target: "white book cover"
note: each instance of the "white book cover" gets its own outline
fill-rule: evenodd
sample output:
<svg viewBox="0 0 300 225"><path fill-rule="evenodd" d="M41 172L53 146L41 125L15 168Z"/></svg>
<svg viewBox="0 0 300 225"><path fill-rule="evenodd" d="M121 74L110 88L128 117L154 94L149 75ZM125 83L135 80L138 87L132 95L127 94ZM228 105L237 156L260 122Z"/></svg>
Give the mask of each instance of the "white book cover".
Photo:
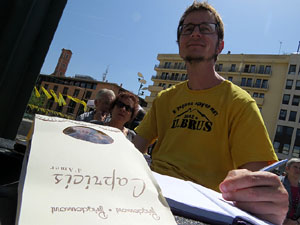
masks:
<svg viewBox="0 0 300 225"><path fill-rule="evenodd" d="M119 225L138 224L176 224L173 216L143 156L119 130L111 127L47 116L36 115L33 134L27 166L21 173L26 174L25 180L21 181L21 189L19 197L18 216L17 225L62 225L103 224Z"/></svg>

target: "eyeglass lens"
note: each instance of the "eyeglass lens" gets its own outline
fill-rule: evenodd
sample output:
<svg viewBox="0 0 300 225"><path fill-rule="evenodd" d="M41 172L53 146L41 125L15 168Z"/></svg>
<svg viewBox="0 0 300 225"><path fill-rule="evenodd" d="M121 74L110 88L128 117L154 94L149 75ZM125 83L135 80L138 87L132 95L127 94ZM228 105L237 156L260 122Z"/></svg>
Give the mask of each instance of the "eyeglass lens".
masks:
<svg viewBox="0 0 300 225"><path fill-rule="evenodd" d="M124 102L118 101L117 100L116 105L120 108L121 108L125 107L126 111L131 112L132 112L132 108L128 105L123 103Z"/></svg>
<svg viewBox="0 0 300 225"><path fill-rule="evenodd" d="M182 33L183 35L187 35L192 34L196 26L199 28L199 32L203 34L210 34L215 32L216 30L216 24L212 23L208 23L194 24L188 23L190 24L183 24L182 27Z"/></svg>

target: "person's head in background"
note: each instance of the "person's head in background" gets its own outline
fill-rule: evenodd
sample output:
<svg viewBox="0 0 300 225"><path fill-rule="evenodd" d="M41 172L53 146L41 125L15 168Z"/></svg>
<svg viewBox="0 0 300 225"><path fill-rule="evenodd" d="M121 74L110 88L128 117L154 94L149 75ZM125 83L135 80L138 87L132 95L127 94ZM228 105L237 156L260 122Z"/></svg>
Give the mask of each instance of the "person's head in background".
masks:
<svg viewBox="0 0 300 225"><path fill-rule="evenodd" d="M294 181L294 183L298 183L300 179L300 159L298 158L291 158L286 164L285 173L286 171L287 176L290 181L290 182Z"/></svg>
<svg viewBox="0 0 300 225"><path fill-rule="evenodd" d="M139 101L137 97L133 94L129 92L121 92L116 98L114 102L112 103L110 111L111 113L111 120L109 123L110 126L118 128L122 131L124 132L124 127L127 122L131 122L135 117L136 116L139 109Z"/></svg>
<svg viewBox="0 0 300 225"><path fill-rule="evenodd" d="M100 89L96 95L94 102L95 106L95 114L94 118L99 121L104 122L105 118L109 115L110 108L112 103L115 99L116 97L113 91L108 89Z"/></svg>

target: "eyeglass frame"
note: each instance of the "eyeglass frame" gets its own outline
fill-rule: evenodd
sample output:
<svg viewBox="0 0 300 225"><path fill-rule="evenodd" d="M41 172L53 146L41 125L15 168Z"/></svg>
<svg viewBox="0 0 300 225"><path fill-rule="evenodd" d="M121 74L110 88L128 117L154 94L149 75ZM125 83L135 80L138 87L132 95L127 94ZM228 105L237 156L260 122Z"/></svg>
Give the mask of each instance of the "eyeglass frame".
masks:
<svg viewBox="0 0 300 225"><path fill-rule="evenodd" d="M118 108L122 108L125 107L125 109L128 113L129 112L133 113L134 112L134 108L133 108L130 106L126 104L119 100L117 100L114 105L118 107Z"/></svg>
<svg viewBox="0 0 300 225"><path fill-rule="evenodd" d="M180 35L191 35L194 31L196 26L197 27L198 27L200 33L203 34L207 35L208 34L212 34L216 32L217 32L219 27L217 23L212 23L202 22L204 23L196 24L191 23L185 24L183 24L178 27L178 28ZM204 24L209 25L213 25L211 24L215 25L214 31L210 33L205 33L201 32L201 28L200 30L201 25L203 25ZM194 26L190 33L186 34L187 33L183 34L182 31L183 33L183 27L188 25L192 25Z"/></svg>

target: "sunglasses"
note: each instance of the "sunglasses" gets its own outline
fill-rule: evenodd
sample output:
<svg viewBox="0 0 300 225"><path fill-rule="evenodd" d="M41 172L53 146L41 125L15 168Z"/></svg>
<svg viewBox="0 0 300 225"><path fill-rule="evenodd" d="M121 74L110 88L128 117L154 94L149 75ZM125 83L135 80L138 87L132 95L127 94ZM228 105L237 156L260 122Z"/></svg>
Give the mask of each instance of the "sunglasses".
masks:
<svg viewBox="0 0 300 225"><path fill-rule="evenodd" d="M115 104L118 108L122 108L125 107L126 111L131 112L133 112L133 107L132 109L129 105L122 103L124 102L118 101L117 100Z"/></svg>

